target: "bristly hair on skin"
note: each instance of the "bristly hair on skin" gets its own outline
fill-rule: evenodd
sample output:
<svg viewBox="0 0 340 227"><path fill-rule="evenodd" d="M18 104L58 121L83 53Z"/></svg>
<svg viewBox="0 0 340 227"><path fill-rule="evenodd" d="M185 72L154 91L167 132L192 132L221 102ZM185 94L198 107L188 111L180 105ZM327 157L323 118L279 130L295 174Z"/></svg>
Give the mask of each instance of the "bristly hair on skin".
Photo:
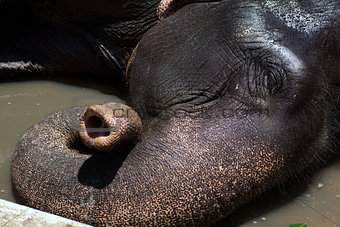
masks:
<svg viewBox="0 0 340 227"><path fill-rule="evenodd" d="M162 20L171 14L171 12L169 12L169 10L171 11L171 9L173 4L173 0L163 0L159 3L158 7L157 12L158 17L160 21Z"/></svg>
<svg viewBox="0 0 340 227"><path fill-rule="evenodd" d="M161 0L161 1L158 6L157 13L159 20L160 21L161 21L167 17L174 13L179 9L188 4L193 3L215 2L221 1L219 0Z"/></svg>

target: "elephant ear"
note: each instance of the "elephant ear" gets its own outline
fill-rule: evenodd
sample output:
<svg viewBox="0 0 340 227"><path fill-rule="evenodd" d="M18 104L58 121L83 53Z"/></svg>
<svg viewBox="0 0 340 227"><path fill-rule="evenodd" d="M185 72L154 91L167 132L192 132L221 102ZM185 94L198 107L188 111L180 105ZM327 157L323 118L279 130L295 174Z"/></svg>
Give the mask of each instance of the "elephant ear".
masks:
<svg viewBox="0 0 340 227"><path fill-rule="evenodd" d="M337 26L337 41L335 49L336 51L336 57L337 71L335 72L340 72L340 14L339 16L339 20ZM340 73L334 73L335 80L334 78L334 80L337 87L340 87Z"/></svg>
<svg viewBox="0 0 340 227"><path fill-rule="evenodd" d="M161 0L161 1L159 4L157 12L159 20L161 21L162 20L176 12L178 10L186 5L193 3L198 3L217 2L221 0Z"/></svg>
<svg viewBox="0 0 340 227"><path fill-rule="evenodd" d="M339 89L340 87L340 3L339 5L339 9L338 10L333 12L333 15L337 15L336 16L333 22L327 27L322 31L320 33L319 38L321 45L328 55L329 56L325 56L325 59L332 59L331 62L329 70L331 70L329 81Z"/></svg>
<svg viewBox="0 0 340 227"><path fill-rule="evenodd" d="M334 48L336 52L336 72L333 74L334 80L333 80L335 85L339 88L340 88L340 27L339 25L338 35L337 33L338 37L337 38L338 40L335 48Z"/></svg>

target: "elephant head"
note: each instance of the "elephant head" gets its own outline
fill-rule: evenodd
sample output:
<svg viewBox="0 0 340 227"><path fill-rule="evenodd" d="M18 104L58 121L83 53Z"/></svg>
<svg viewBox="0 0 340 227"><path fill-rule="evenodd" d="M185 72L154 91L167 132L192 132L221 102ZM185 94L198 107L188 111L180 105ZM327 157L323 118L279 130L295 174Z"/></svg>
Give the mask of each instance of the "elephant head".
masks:
<svg viewBox="0 0 340 227"><path fill-rule="evenodd" d="M227 0L218 2L189 4L151 28L140 41L128 69L128 80L131 104L142 119L143 129L139 140L129 153L91 154L91 149L78 153L70 151L67 141L80 142L78 134L70 129L70 125L78 124L78 119L84 109L74 109L56 114L38 123L25 135L19 144L12 165L13 182L18 195L25 203L47 211L95 225L142 225L202 225L211 224L225 217L256 196L292 177L298 177L301 171L326 159L339 150L339 47L340 4L335 0L316 1L312 0L294 1L241 1ZM55 144L63 138L66 142L61 146ZM39 145L42 141L51 142L43 147ZM84 145L76 145L77 150L81 150ZM55 136L51 134L52 129L58 132ZM41 137L36 138L37 131Z"/></svg>

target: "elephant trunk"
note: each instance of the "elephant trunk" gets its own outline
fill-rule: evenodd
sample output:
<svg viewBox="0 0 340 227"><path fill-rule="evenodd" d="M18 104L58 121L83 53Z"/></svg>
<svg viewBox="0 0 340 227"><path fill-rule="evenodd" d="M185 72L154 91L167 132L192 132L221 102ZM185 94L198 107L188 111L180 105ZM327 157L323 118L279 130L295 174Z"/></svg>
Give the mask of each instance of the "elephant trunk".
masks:
<svg viewBox="0 0 340 227"><path fill-rule="evenodd" d="M143 137L132 149L117 153L96 154L84 152L69 145L71 143L80 143L79 136L98 137L109 137L107 133L90 133L86 131L78 133L79 117L83 118L83 124L90 128L99 125L108 128L113 128L105 117L105 108L111 109L110 115L115 120L122 119L121 129L126 129L123 122L131 127L136 124L129 123L130 117L118 117L118 106L107 104L102 106L94 106L87 109L77 107L54 114L40 121L27 131L19 142L13 157L11 168L13 188L17 198L22 203L55 214L97 226L134 225L158 226L162 225L209 225L226 216L242 204L261 192L264 188L268 188L281 178L285 164L284 152L277 146L273 147L264 140L259 139L255 134L241 133L245 126L233 119L228 119L228 125L225 119L215 119L213 123L221 127L211 127L211 123L197 119L179 116L170 119L166 115L158 116L161 121L153 121L146 132L143 132ZM238 144L224 141L240 141ZM252 146L262 150L252 150ZM252 144L251 148L245 144Z"/></svg>
<svg viewBox="0 0 340 227"><path fill-rule="evenodd" d="M101 151L112 151L117 145L128 144L133 144L137 142L140 136L142 129L142 123L137 113L131 108L123 104L110 102L102 105L94 105L87 108L80 118L80 126L79 135L84 144L91 148Z"/></svg>

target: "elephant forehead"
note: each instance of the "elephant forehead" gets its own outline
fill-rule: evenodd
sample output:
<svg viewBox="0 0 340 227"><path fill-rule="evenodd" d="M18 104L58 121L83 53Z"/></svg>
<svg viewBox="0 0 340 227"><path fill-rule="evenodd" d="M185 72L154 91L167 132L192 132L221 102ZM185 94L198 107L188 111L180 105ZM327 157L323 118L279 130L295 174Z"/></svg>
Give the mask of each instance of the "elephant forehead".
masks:
<svg viewBox="0 0 340 227"><path fill-rule="evenodd" d="M169 60L176 62L187 61L191 61L193 57L204 59L208 58L214 52L223 47L230 48L235 44L244 49L270 48L275 44L281 43L288 47L298 42L303 42L299 38L303 34L290 29L291 25L286 23L283 17L272 17L278 13L273 6L273 10L269 9L269 5L264 6L255 1L223 1L223 2L204 4L189 5L180 10L172 17L156 26L148 32L142 40L143 52L148 52L148 56L143 56L145 61L147 57L148 62L154 66L152 59L156 56L158 60L163 63ZM242 55L241 51L236 51L232 50L232 55ZM300 23L309 25L310 20L307 18ZM323 20L322 16L317 19L315 15L315 20ZM308 40L304 40L303 45L307 45ZM286 56L289 51L283 50L284 54ZM277 44L273 51L277 51L278 47ZM326 24L326 21L321 22Z"/></svg>
<svg viewBox="0 0 340 227"><path fill-rule="evenodd" d="M281 1L266 0L264 3L265 8L274 14L275 17L278 18L286 24L286 26L297 30L301 32L310 33L321 30L327 26L328 26L330 22L338 20L340 2L336 0L325 0L295 1Z"/></svg>

